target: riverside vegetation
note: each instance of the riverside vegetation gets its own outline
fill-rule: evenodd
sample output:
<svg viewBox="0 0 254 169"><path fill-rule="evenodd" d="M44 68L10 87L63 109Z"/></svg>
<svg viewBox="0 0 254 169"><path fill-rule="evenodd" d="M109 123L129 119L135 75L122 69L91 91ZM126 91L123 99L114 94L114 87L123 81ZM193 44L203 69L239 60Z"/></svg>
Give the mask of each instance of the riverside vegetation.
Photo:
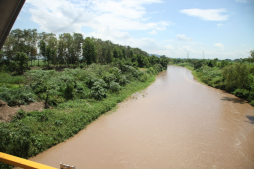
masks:
<svg viewBox="0 0 254 169"><path fill-rule="evenodd" d="M181 66L186 67L191 70L193 70L192 73L196 78L197 80L215 88L221 89L233 94L240 98L247 100L254 107L254 63L253 65L254 59L254 50L251 50L251 58L242 59L238 59L234 61L228 60L220 60L216 59L212 60L182 59L171 59L171 64L173 64Z"/></svg>
<svg viewBox="0 0 254 169"><path fill-rule="evenodd" d="M117 45L111 42L93 38L85 38L80 34L61 34L57 40L54 34L48 34L44 33L38 34L36 30L20 30L18 29L11 32L7 40L1 53L0 63L1 67L0 80L0 100L6 101L9 106L22 105L44 100L46 109L50 106L53 108L40 111L24 112L22 109L14 116L10 122L0 122L0 151L24 158L29 158L73 136L101 115L109 111L114 107L133 93L143 89L150 85L155 79L155 75L166 69L169 59L164 56L159 57L150 56L145 52L140 49ZM35 67L32 63L37 55L37 46L40 50L38 63ZM12 168L12 166L0 163L0 168ZM44 58L44 64L40 66L41 58ZM28 66L31 59L31 67ZM79 42L83 43L82 47Z"/></svg>

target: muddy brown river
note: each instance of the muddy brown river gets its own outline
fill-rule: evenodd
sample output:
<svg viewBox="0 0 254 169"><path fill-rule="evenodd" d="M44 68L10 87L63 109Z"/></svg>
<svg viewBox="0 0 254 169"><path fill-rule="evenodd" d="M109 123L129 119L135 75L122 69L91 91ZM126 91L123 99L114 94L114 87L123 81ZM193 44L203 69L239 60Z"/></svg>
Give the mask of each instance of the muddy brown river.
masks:
<svg viewBox="0 0 254 169"><path fill-rule="evenodd" d="M205 85L195 81L190 71L185 68L174 66L169 66L167 71L160 73L157 77L155 82L145 90L135 94L130 98L124 102L119 104L116 112L102 116L72 138L63 143L57 145L31 159L34 161L58 168L60 162L76 166L76 169L169 169L187 168L189 169L204 168L221 168L230 169L237 168L254 169L254 108L244 101L232 95Z"/></svg>

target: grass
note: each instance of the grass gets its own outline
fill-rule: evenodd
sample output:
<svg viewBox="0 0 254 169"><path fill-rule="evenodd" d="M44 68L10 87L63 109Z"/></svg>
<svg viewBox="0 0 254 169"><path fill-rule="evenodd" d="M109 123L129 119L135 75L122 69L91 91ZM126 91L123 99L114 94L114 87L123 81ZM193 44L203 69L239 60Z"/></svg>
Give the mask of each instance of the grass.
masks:
<svg viewBox="0 0 254 169"><path fill-rule="evenodd" d="M24 76L13 76L7 73L5 73L1 72L0 75L0 83L13 84L17 84L24 83L25 81L25 80Z"/></svg>

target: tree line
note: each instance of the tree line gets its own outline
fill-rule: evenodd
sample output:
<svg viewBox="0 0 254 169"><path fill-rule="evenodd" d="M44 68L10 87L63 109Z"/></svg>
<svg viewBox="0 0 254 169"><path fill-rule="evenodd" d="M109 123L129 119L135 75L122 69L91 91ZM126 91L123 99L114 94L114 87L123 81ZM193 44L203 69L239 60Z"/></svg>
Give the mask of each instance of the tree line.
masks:
<svg viewBox="0 0 254 169"><path fill-rule="evenodd" d="M38 59L38 66L40 66L39 60L42 59L47 63L48 67L51 65L57 66L58 65L63 65L67 66L75 64L78 65L82 63L89 65L93 63L107 64L114 62L125 62L125 64L130 65L136 67L147 67L147 68L159 63L164 67L166 67L168 60L164 55L159 58L153 55L151 56L146 52L138 48L133 48L129 46L124 46L117 44L112 43L110 40L103 41L103 40L91 37L84 38L81 33L72 33L74 34L67 33L59 34L58 38L54 33L46 33L44 32L40 33L35 29L16 29L11 31L0 53L0 60L2 65L6 65L11 71L13 67L20 67L22 74L26 63L31 60L31 66L33 60Z"/></svg>

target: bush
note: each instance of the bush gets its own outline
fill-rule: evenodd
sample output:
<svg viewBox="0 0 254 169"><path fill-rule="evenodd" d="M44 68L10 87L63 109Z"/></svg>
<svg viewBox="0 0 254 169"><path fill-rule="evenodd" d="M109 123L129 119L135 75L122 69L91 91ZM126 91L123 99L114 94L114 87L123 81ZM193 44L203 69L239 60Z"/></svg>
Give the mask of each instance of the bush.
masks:
<svg viewBox="0 0 254 169"><path fill-rule="evenodd" d="M12 119L11 121L13 122L16 121L20 120L26 117L26 112L22 109L20 109L17 113Z"/></svg>
<svg viewBox="0 0 254 169"><path fill-rule="evenodd" d="M157 74L162 71L163 71L163 68L161 64L155 64L153 67Z"/></svg>
<svg viewBox="0 0 254 169"><path fill-rule="evenodd" d="M138 79L142 82L148 81L146 80L149 78L149 74L148 74L145 72L140 72L139 78Z"/></svg>
<svg viewBox="0 0 254 169"><path fill-rule="evenodd" d="M119 80L120 81L118 81L121 86L123 86L130 82L127 78L126 75L122 75Z"/></svg>
<svg viewBox="0 0 254 169"><path fill-rule="evenodd" d="M102 100L100 99L106 98L107 89L103 88L107 85L106 84L102 79L95 79L92 81L94 81L90 92L90 96L97 100Z"/></svg>
<svg viewBox="0 0 254 169"><path fill-rule="evenodd" d="M23 158L27 158L28 156L28 151L30 147L30 141L31 133L31 129L23 124L19 122L14 123L16 124L8 123L0 123L0 152L4 152L13 155Z"/></svg>
<svg viewBox="0 0 254 169"><path fill-rule="evenodd" d="M238 97L242 98L246 98L245 99L249 96L249 91L245 89L237 89L232 93Z"/></svg>
<svg viewBox="0 0 254 169"><path fill-rule="evenodd" d="M111 81L109 87L112 92L117 92L121 89L121 85L120 87L119 83L113 81L112 83Z"/></svg>
<svg viewBox="0 0 254 169"><path fill-rule="evenodd" d="M22 105L28 104L36 101L36 96L33 94L31 89L27 86L23 87L25 88L11 89L9 89L4 87L0 87L0 100L6 101L9 106Z"/></svg>
<svg viewBox="0 0 254 169"><path fill-rule="evenodd" d="M107 72L107 73L104 74L103 79L108 85L111 81L112 82L116 80L116 76L113 74Z"/></svg>

